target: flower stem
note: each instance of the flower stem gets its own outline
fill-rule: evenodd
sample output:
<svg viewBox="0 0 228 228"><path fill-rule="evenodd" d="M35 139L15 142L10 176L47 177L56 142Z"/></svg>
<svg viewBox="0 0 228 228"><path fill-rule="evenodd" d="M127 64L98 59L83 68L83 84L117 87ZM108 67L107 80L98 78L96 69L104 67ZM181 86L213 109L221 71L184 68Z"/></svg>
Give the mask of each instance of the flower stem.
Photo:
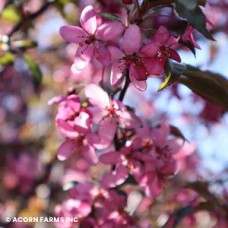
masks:
<svg viewBox="0 0 228 228"><path fill-rule="evenodd" d="M129 74L129 69L127 69L125 75L126 76L125 79L125 83L123 88L120 93L118 100L122 102L125 96L125 95L130 83Z"/></svg>

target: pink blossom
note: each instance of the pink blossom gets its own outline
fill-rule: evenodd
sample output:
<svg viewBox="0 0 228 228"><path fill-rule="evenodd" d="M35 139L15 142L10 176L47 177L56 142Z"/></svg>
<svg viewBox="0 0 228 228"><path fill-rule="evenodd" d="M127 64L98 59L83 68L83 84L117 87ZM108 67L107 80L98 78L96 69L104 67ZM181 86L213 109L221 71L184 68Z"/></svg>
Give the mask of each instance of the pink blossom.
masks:
<svg viewBox="0 0 228 228"><path fill-rule="evenodd" d="M73 139L68 139L63 142L60 146L57 151L57 156L59 160L63 161L67 159L72 156L72 155L80 152L84 159L91 164L96 164L98 160L96 153L95 147L93 145L93 137L97 137L93 135L95 134L87 135L79 135L77 138Z"/></svg>
<svg viewBox="0 0 228 228"><path fill-rule="evenodd" d="M132 175L139 184L141 186L145 189L146 194L150 196L157 197L160 193L163 187L166 178L175 174L176 168L176 162L173 156L174 153L178 151L181 145L176 139L168 139L170 132L169 126L165 124L157 128L151 129L146 127L142 128L136 129L137 134L136 135L129 146L122 147L119 151L112 151L104 154L99 157L99 159L102 163L109 164L115 166L115 170L111 172L104 174L102 181L103 186L108 187L114 187L120 184L124 183L128 176Z"/></svg>
<svg viewBox="0 0 228 228"><path fill-rule="evenodd" d="M164 26L160 26L155 35L153 41L147 43L147 47L151 52L151 54L153 58L150 63L151 64L147 67L150 67L150 74L153 76L158 76L164 73L164 68L167 61L170 58L176 61L181 62L180 56L178 54L173 48L178 42L179 38L176 38L172 36L169 32Z"/></svg>
<svg viewBox="0 0 228 228"><path fill-rule="evenodd" d="M146 90L146 80L149 74L148 69L149 59L151 58L150 53L146 52L147 46L141 47L141 35L140 28L136 25L130 25L127 29L123 37L121 46L121 50L116 47L112 46L108 47L112 57L112 76L111 81L112 85L116 85L128 68L129 72L129 77L131 81L135 87L141 90ZM131 38L134 37L134 39Z"/></svg>
<svg viewBox="0 0 228 228"><path fill-rule="evenodd" d="M75 95L71 95L69 96L64 98L60 98L60 102L58 112L56 116L56 124L58 128L58 129L65 137L72 138L78 137L80 133L86 133L90 131L91 120L92 116L88 109L82 107L81 104L79 96Z"/></svg>
<svg viewBox="0 0 228 228"><path fill-rule="evenodd" d="M144 91L146 88L146 80L150 75L154 76L158 76L164 73L164 68L166 63L169 58L171 58L177 61L181 61L179 55L171 47L178 43L178 39L171 36L166 28L162 26L160 27L154 37L154 40L148 43L141 47L141 35L140 28L136 25L130 25L124 34L121 46L121 50L116 47L112 46L108 47L112 57L112 75L111 82L113 85L117 84L119 80L121 80L124 74L129 70L129 77L131 81L137 89ZM134 39L131 38L134 37Z"/></svg>
<svg viewBox="0 0 228 228"><path fill-rule="evenodd" d="M201 49L200 47L195 41L193 34L194 29L189 23L188 26L187 26L185 31L182 37L182 39L186 42L190 43L193 47L200 49Z"/></svg>
<svg viewBox="0 0 228 228"><path fill-rule="evenodd" d="M77 216L79 219L79 225L87 225L86 227L92 224L94 228L105 227L131 227L133 224L133 220L125 210L126 204L126 196L118 194L115 190L108 190L101 188L97 187L89 182L85 182L77 185L70 190L70 199L57 206L56 211L58 216L68 217Z"/></svg>
<svg viewBox="0 0 228 228"><path fill-rule="evenodd" d="M90 5L85 7L81 15L80 20L82 28L78 26L62 26L60 29L60 33L63 38L68 42L75 43L79 44L75 57L74 62L76 69L80 70L84 69L90 62L93 57L100 61L102 64L107 65L110 63L110 54L108 50L105 45L105 42L114 40L121 34L123 30L123 26L118 22L107 22L103 24L99 25L97 20L96 13L93 7Z"/></svg>
<svg viewBox="0 0 228 228"><path fill-rule="evenodd" d="M92 106L90 110L95 118L93 119L95 123L99 123L99 128L98 132L101 141L95 146L99 149L103 149L104 145L109 146L104 143L105 140L109 144L113 139L116 132L118 125L122 128L129 129L133 129L137 128L141 126L141 122L139 118L132 112L127 110L126 106L121 102L117 100L111 99L105 91L98 86L94 84L90 84L85 87L85 94L89 101Z"/></svg>

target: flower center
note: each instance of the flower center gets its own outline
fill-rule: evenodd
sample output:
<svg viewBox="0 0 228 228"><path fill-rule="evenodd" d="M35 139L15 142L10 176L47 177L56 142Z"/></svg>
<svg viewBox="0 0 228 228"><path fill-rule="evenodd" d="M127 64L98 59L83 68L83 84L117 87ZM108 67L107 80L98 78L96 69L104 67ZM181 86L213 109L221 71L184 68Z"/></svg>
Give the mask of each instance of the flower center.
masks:
<svg viewBox="0 0 228 228"><path fill-rule="evenodd" d="M133 67L142 66L143 64L142 58L136 53L131 54L133 55L127 55L123 57L123 61L124 60L126 65L129 67L129 65L133 64L135 66Z"/></svg>
<svg viewBox="0 0 228 228"><path fill-rule="evenodd" d="M168 47L164 47L164 46L160 48L158 52L157 57L158 57L160 61L165 61L169 58L170 58L171 55L170 50Z"/></svg>

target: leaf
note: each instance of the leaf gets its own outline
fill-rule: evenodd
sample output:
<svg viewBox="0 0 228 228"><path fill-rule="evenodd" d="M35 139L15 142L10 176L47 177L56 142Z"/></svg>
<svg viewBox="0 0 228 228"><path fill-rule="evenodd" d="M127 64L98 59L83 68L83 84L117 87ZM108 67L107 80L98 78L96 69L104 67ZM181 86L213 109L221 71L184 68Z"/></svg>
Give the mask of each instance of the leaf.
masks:
<svg viewBox="0 0 228 228"><path fill-rule="evenodd" d="M211 40L215 40L214 39L207 29L206 26L206 20L205 16L200 8L197 3L199 1L195 0L176 0L176 10L179 16L188 20L188 22L200 32L207 38Z"/></svg>
<svg viewBox="0 0 228 228"><path fill-rule="evenodd" d="M154 7L150 9L144 14L143 19L147 18L148 17L159 10L165 8L162 6L156 6L158 7Z"/></svg>
<svg viewBox="0 0 228 228"><path fill-rule="evenodd" d="M165 79L163 83L159 86L158 91L159 92L176 82L177 82L182 73L184 73L186 69L186 66L182 64L177 63L173 63L171 61L168 67L169 68L168 70L168 74Z"/></svg>
<svg viewBox="0 0 228 228"><path fill-rule="evenodd" d="M42 81L42 73L39 67L35 61L31 58L28 56L24 55L24 58L28 66L28 68L30 71L33 77L33 81L34 87L36 90L39 89L40 86Z"/></svg>
<svg viewBox="0 0 228 228"><path fill-rule="evenodd" d="M98 14L105 18L115 21L121 22L121 19L117 16L113 14L102 12L98 12Z"/></svg>
<svg viewBox="0 0 228 228"><path fill-rule="evenodd" d="M179 82L185 85L189 88L194 92L207 100L220 106L226 111L228 111L228 80L222 76L218 74L207 71L202 71L196 68L192 67L188 65L187 68L186 72L179 77L178 82Z"/></svg>
<svg viewBox="0 0 228 228"><path fill-rule="evenodd" d="M1 16L2 18L11 22L15 23L19 22L21 18L19 13L16 8L12 5L10 5L5 8L4 9L1 14Z"/></svg>
<svg viewBox="0 0 228 228"><path fill-rule="evenodd" d="M13 54L8 52L9 53L6 53L1 56L0 57L0 65L9 65L13 64L14 60L14 55Z"/></svg>
<svg viewBox="0 0 228 228"><path fill-rule="evenodd" d="M184 140L182 141L188 141L179 128L176 127L172 125L170 125L170 133L175 136L180 138Z"/></svg>

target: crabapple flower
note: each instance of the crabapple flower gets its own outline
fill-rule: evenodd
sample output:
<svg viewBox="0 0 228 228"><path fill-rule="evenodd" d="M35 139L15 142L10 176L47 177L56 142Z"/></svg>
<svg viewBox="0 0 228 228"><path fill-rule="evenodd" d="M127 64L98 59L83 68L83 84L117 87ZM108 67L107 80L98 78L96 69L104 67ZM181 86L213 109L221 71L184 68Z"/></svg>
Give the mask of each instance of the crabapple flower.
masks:
<svg viewBox="0 0 228 228"><path fill-rule="evenodd" d="M70 95L70 96L63 98L60 99L60 102L58 112L56 116L56 124L58 128L58 129L65 137L72 138L78 137L80 133L86 133L90 131L91 120L92 116L88 109L82 107L80 100L80 97L76 95Z"/></svg>
<svg viewBox="0 0 228 228"><path fill-rule="evenodd" d="M141 90L146 90L146 80L149 74L148 70L149 62L150 57L151 59L150 53L147 52L147 46L141 47L141 35L140 28L136 25L130 25L127 29L123 37L121 46L121 50L114 46L108 47L112 57L112 71L111 84L116 85L128 68L129 72L129 77L131 81L135 87ZM131 38L134 37L134 39Z"/></svg>
<svg viewBox="0 0 228 228"><path fill-rule="evenodd" d="M112 46L108 47L112 57L112 73L111 84L114 85L118 83L122 78L127 69L129 70L129 77L134 86L138 89L144 91L146 88L146 80L150 75L154 75L159 76L164 72L164 66L169 57L180 62L180 58L176 51L174 51L171 47L177 43L179 40L171 36L166 28L162 26L160 27L154 37L154 40L148 43L141 47L141 35L140 28L136 25L130 25L124 34L121 46L121 50L116 47ZM131 38L134 37L134 39Z"/></svg>
<svg viewBox="0 0 228 228"><path fill-rule="evenodd" d="M126 203L126 195L122 195L113 190L107 190L100 187L95 187L95 185L89 182L80 183L71 189L69 193L71 198L67 200L60 205L56 206L56 215L64 217L78 217L78 224L82 227L96 227L94 228L103 227L133 227L133 221L130 215L125 211Z"/></svg>
<svg viewBox="0 0 228 228"><path fill-rule="evenodd" d="M166 27L162 26L160 26L155 35L153 41L147 43L148 48L150 51L151 56L153 56L153 58L150 63L151 63L150 67L150 72L152 76L158 76L164 73L164 68L167 61L170 58L178 62L181 62L181 58L178 54L173 48L178 42L179 38L176 38L171 35L170 34Z"/></svg>
<svg viewBox="0 0 228 228"><path fill-rule="evenodd" d="M60 34L67 42L80 44L75 55L74 63L76 68L79 70L81 70L88 66L92 59L94 57L104 65L109 65L111 56L109 52L105 45L106 41L115 41L122 32L124 28L120 22L107 22L103 24L99 25L94 8L90 5L85 7L81 15L80 20L82 28L78 26L62 26L60 29Z"/></svg>
<svg viewBox="0 0 228 228"><path fill-rule="evenodd" d="M174 152L175 153L179 150L180 146L179 142L175 139L168 139L168 137L170 130L168 125L165 124L156 129L151 129L147 127L136 129L137 135L133 139L130 145L123 147L118 151L112 151L101 155L99 159L102 163L107 164L114 165L116 169L104 175L102 181L102 185L105 187L114 187L121 184L126 180L129 175L132 175L139 185L145 189L145 192L148 196L157 197L160 193L163 187L166 178L175 174L176 168L176 162L173 156Z"/></svg>
<svg viewBox="0 0 228 228"><path fill-rule="evenodd" d="M105 140L108 142L107 136L111 142L112 141L116 132L118 126L125 129L133 129L137 128L141 126L141 122L139 118L132 112L127 110L126 106L121 102L117 100L111 100L107 93L102 89L98 86L94 84L90 84L85 87L85 94L89 101L92 106L90 110L94 113L94 121L99 124L99 128L98 133L102 141ZM96 146L99 148L99 145Z"/></svg>
<svg viewBox="0 0 228 228"><path fill-rule="evenodd" d="M93 138L94 136L97 140L97 136L94 134L87 135L89 134L85 135L79 135L77 138L73 139L66 139L60 146L57 151L57 156L59 160L63 161L67 159L76 153L81 153L83 157L89 164L93 165L97 163L98 159L97 157L95 148L93 144L94 139Z"/></svg>

